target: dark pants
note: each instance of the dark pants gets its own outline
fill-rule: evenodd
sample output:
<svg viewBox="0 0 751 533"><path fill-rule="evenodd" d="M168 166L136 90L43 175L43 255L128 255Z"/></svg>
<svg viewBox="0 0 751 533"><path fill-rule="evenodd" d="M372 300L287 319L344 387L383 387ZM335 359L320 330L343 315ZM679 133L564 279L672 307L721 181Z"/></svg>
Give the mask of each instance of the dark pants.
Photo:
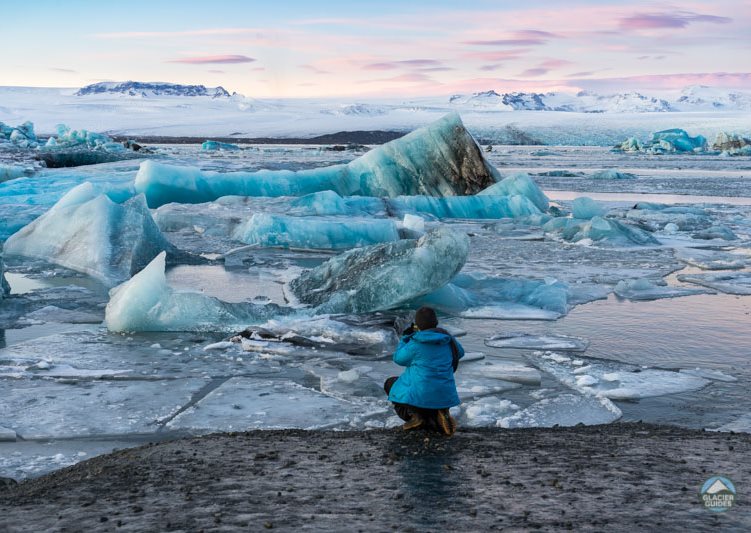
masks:
<svg viewBox="0 0 751 533"><path fill-rule="evenodd" d="M402 403L392 402L396 413L402 420L409 421L414 414L420 415L424 420L430 424L435 420L435 416L436 410L421 408ZM392 387L398 378L396 377L389 377L384 384L384 389L387 395L389 394Z"/></svg>

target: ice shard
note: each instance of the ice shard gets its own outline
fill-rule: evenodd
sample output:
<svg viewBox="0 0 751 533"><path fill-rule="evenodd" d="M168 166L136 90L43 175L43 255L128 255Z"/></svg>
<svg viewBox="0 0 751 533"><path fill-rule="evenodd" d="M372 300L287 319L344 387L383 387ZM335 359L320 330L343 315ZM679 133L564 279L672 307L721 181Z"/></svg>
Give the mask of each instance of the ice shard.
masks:
<svg viewBox="0 0 751 533"><path fill-rule="evenodd" d="M453 218L478 219L490 219L513 218L539 214L542 213L534 203L526 197L521 195L503 196L478 196L431 197L424 196L402 196L392 199L387 199L386 203L397 213L412 214L428 214L440 219Z"/></svg>
<svg viewBox="0 0 751 533"><path fill-rule="evenodd" d="M202 171L194 167L181 167L149 161L142 163L135 180L136 191L145 194L150 207L158 207L170 202L201 203L229 195L252 196L298 196L329 190L344 196L358 195L395 197L401 195L451 196L475 194L500 179L499 172L484 159L482 151L465 128L457 114L450 114L403 137L380 146L347 164L299 171L277 170L223 173Z"/></svg>
<svg viewBox="0 0 751 533"><path fill-rule="evenodd" d="M257 213L234 231L234 238L248 244L256 244L269 247L289 247L296 248L341 250L399 240L399 233L395 222L390 219L366 219L344 218L333 219L318 217L292 217L262 213Z"/></svg>
<svg viewBox="0 0 751 533"><path fill-rule="evenodd" d="M360 313L396 308L409 301L442 287L460 270L466 261L469 249L469 240L466 235L446 228L439 228L428 233L417 240L409 239L351 250L333 258L313 269L305 272L290 283L289 287L294 296L302 302L316 307L318 313Z"/></svg>
<svg viewBox="0 0 751 533"><path fill-rule="evenodd" d="M126 282L110 290L110 299L105 312L105 322L108 329L114 332L147 331L235 331L251 324L285 314L285 309L273 304L260 305L249 303L229 303L196 292L178 291L168 285L165 276L165 252L158 255L147 267Z"/></svg>
<svg viewBox="0 0 751 533"><path fill-rule="evenodd" d="M10 236L5 245L5 253L41 259L92 276L110 287L129 278L144 267L162 251L176 253L175 249L164 237L155 223L141 195L134 197L122 204L116 203L105 194L100 194L91 183L87 182L70 191L42 216Z"/></svg>

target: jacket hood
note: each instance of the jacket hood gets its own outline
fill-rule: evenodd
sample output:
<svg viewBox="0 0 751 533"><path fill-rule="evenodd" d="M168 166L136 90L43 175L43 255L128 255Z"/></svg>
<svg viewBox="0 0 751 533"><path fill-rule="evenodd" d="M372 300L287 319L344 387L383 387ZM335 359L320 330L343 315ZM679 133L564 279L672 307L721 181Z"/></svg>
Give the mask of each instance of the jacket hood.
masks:
<svg viewBox="0 0 751 533"><path fill-rule="evenodd" d="M451 341L452 337L448 334L436 331L430 330L424 331L419 331L412 335L412 339L419 342L423 343L432 344L447 344Z"/></svg>

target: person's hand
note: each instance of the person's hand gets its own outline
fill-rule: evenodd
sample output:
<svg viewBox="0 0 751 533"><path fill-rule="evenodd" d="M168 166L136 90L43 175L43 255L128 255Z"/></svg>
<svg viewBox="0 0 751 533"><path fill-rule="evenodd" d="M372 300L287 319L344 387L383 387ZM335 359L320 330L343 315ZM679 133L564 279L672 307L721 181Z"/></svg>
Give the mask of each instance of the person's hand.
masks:
<svg viewBox="0 0 751 533"><path fill-rule="evenodd" d="M414 323L412 323L411 325L402 332L402 336L408 336L414 334L416 331L416 327Z"/></svg>

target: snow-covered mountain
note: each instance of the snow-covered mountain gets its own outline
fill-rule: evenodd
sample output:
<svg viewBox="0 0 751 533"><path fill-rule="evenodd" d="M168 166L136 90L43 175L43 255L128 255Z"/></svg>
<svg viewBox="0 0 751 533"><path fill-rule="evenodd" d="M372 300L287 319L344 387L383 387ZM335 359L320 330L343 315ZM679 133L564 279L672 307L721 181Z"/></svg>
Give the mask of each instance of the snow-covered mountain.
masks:
<svg viewBox="0 0 751 533"><path fill-rule="evenodd" d="M559 92L537 93L514 92L502 93L491 90L464 95L460 94L449 97L449 105L461 109L479 109L491 111L552 111L590 113L643 113L689 111L751 111L751 92L731 91L704 86L692 86L684 89L677 95L657 97L634 92L610 94L600 94L588 91L581 91L575 94Z"/></svg>
<svg viewBox="0 0 751 533"><path fill-rule="evenodd" d="M174 96L200 97L201 96L214 98L231 97L230 93L222 87L208 88L203 85L187 85L157 82L145 82L127 81L125 82L100 82L83 87L76 92L75 96L83 96L105 94L116 94L137 97Z"/></svg>

